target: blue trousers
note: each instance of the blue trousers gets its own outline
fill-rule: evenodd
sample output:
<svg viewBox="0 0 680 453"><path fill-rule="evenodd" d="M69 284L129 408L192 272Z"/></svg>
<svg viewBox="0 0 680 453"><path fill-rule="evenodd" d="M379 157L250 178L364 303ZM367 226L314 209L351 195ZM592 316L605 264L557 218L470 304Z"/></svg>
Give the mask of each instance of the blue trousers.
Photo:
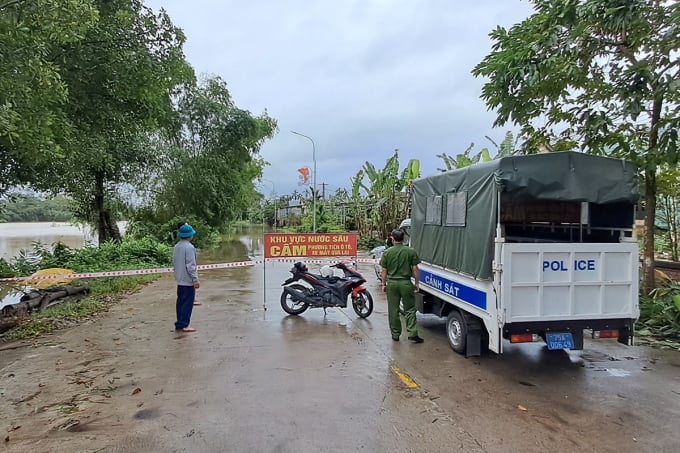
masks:
<svg viewBox="0 0 680 453"><path fill-rule="evenodd" d="M188 327L190 324L191 316L195 299L195 288L192 286L177 285L177 298L176 305L177 321L175 324L175 329L178 330Z"/></svg>

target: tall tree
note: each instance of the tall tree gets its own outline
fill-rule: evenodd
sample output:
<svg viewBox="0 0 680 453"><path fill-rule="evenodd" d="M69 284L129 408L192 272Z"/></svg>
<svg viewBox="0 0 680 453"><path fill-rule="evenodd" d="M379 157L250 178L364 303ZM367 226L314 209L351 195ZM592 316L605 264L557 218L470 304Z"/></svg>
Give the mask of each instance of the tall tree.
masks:
<svg viewBox="0 0 680 453"><path fill-rule="evenodd" d="M114 209L116 199L124 186L135 186L140 174L155 163L157 156L149 142L152 135L159 134L175 125L172 99L179 87L194 82L193 71L185 60L182 49L185 38L181 30L175 27L165 12L155 13L140 0L96 0L100 20L82 40L64 45L53 51L52 60L61 67L61 76L68 88L68 101L66 112L74 133L70 151L65 159L57 160L51 168L51 177L46 183L47 189L60 188L75 199L77 215L96 226L100 242L120 239Z"/></svg>
<svg viewBox="0 0 680 453"><path fill-rule="evenodd" d="M628 158L641 165L645 182L645 273L644 288L648 293L654 286L654 227L657 188L656 173L659 165L665 163L676 164L680 121L680 64L678 49L680 45L680 8L677 0L532 0L536 11L532 16L508 30L499 26L490 35L494 43L491 53L473 69L473 75L489 77L481 93L489 108L497 111L496 126L512 122L518 124L527 140L524 145L527 152L581 148L587 152Z"/></svg>
<svg viewBox="0 0 680 453"><path fill-rule="evenodd" d="M276 121L268 116L266 112L259 116L253 116L249 111L237 108L229 93L226 83L217 76L205 80L198 87L188 87L179 97L178 108L181 125L179 147L166 156L168 165L166 170L157 182L160 186L157 201L162 209L194 216L215 227L223 226L227 222L238 218L258 197L253 180L262 177L262 167L267 164L259 155L260 146L276 132Z"/></svg>
<svg viewBox="0 0 680 453"><path fill-rule="evenodd" d="M67 146L69 134L71 128L64 111L68 98L68 89L60 74L60 68L51 58L53 49L80 42L97 23L98 13L91 0L0 0L0 195L13 185L28 184L41 176L34 171L39 165L59 158L69 151Z"/></svg>

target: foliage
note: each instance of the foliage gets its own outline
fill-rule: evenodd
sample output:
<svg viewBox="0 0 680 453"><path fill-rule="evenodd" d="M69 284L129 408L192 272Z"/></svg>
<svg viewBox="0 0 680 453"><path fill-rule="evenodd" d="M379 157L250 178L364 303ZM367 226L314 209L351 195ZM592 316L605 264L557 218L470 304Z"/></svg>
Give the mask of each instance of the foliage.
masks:
<svg viewBox="0 0 680 453"><path fill-rule="evenodd" d="M346 232L345 226L339 221L338 217L331 213L328 205L323 203L317 203L317 233L341 233ZM292 228L293 231L299 233L307 233L313 231L313 217L310 211L310 213L303 216L302 221L300 225Z"/></svg>
<svg viewBox="0 0 680 453"><path fill-rule="evenodd" d="M219 230L194 217L185 217L175 216L160 223L152 209L145 208L141 208L130 213L130 218L126 232L126 237L137 239L152 239L161 243L169 245L174 245L177 241L177 233L178 227L185 223L189 223L196 231L197 233L193 241L194 245L198 247L205 246L214 242L219 238Z"/></svg>
<svg viewBox="0 0 680 453"><path fill-rule="evenodd" d="M72 249L60 243L55 243L51 250L43 244L34 242L31 251L25 251L8 262L0 258L0 277L27 276L40 269L55 267L66 267L78 272L91 272L145 268L168 267L172 265L172 247L149 239L135 240L127 238L120 243L107 242L98 247L91 246L80 249ZM89 296L85 298L76 297L72 300L32 315L17 327L0 336L4 340L13 340L33 336L52 331L75 321L80 318L87 318L105 309L124 292L134 290L142 284L158 279L160 275L142 275L121 277L99 278L74 282L88 288Z"/></svg>
<svg viewBox="0 0 680 453"><path fill-rule="evenodd" d="M680 340L680 282L666 281L659 287L655 289L646 297L640 298L640 313L639 326L643 328L637 334L642 335L649 334L675 340Z"/></svg>
<svg viewBox="0 0 680 453"><path fill-rule="evenodd" d="M446 153L439 154L435 157L441 158L444 162L446 168L438 168L439 171L443 172L463 168L482 162L487 162L491 160L489 152L487 148L482 149L481 151L474 155L469 154L474 150L474 143L471 143L468 147L462 154L458 154L454 157L450 156Z"/></svg>
<svg viewBox="0 0 680 453"><path fill-rule="evenodd" d="M385 241L374 237L369 237L367 238L359 238L357 246L359 250L371 250L376 247L385 245Z"/></svg>
<svg viewBox="0 0 680 453"><path fill-rule="evenodd" d="M45 190L62 190L73 198L77 216L96 226L100 242L121 239L116 224L118 194L124 186L136 186L145 169L157 167L156 156L149 144L151 134L160 135L176 128L172 97L180 85L193 83L194 76L182 53L184 34L174 26L165 12L155 13L140 0L95 0L100 17L97 24L88 31L82 40L53 49L53 59L60 68L60 75L68 90L67 102L64 108L73 132L66 156L41 169L42 179L33 185Z"/></svg>
<svg viewBox="0 0 680 453"><path fill-rule="evenodd" d="M197 87L187 87L179 96L178 107L181 132L178 146L159 144L164 150L165 169L155 178L151 178L153 195L151 200L157 221L162 224L179 213L213 227L220 227L232 220L238 219L259 197L252 181L261 176L263 167L266 163L259 155L259 150L264 141L276 132L276 122L265 113L254 117L250 112L237 108L223 80L215 76L204 81Z"/></svg>
<svg viewBox="0 0 680 453"><path fill-rule="evenodd" d="M73 218L73 213L71 209L71 202L68 198L61 196L45 199L41 199L36 197L23 195L18 195L9 200L0 201L0 222L37 222L54 221L63 222L68 221Z"/></svg>
<svg viewBox="0 0 680 453"><path fill-rule="evenodd" d="M56 267L72 269L77 272L93 272L157 267L165 267L172 264L172 247L150 239L130 239L126 238L120 243L107 242L98 246L90 246L79 249L73 249L61 243L55 243L51 249L39 242L34 242L30 251L23 250L18 257L14 257L9 262L0 258L0 276L4 277L27 276L41 269Z"/></svg>
<svg viewBox="0 0 680 453"><path fill-rule="evenodd" d="M445 153L435 155L444 161L445 168L437 168L442 172L463 168L481 162L487 162L492 160L492 157L488 148L484 148L472 156L471 153L474 148L474 143L472 143L462 154L458 154L455 158ZM517 142L514 139L511 131L507 131L503 141L499 145L489 137L485 136L496 148L496 152L493 157L493 159L497 159L514 155L520 153L516 146Z"/></svg>
<svg viewBox="0 0 680 453"><path fill-rule="evenodd" d="M18 256L12 258L8 261L3 258L0 258L0 277L6 277L27 276L32 274L40 268L35 255L32 255L28 250L21 250Z"/></svg>
<svg viewBox="0 0 680 453"><path fill-rule="evenodd" d="M377 231L380 237L386 238L391 230L397 227L403 219L410 215L410 189L413 180L420 176L420 164L418 160L412 159L400 175L399 168L398 150L395 150L394 155L387 160L385 166L381 169L377 169L372 163L366 162L362 168L352 179L352 186L351 199L354 219L357 225L361 237L370 236L373 231Z"/></svg>
<svg viewBox="0 0 680 453"><path fill-rule="evenodd" d="M0 196L11 186L33 182L39 179L40 175L35 173L36 166L61 158L69 151L67 145L71 130L71 126L64 111L68 98L68 88L61 76L61 67L53 57L56 49L83 41L88 33L98 23L98 12L92 0L32 0L28 1L3 1L0 5L0 55L2 59L0 66Z"/></svg>
<svg viewBox="0 0 680 453"><path fill-rule="evenodd" d="M669 251L673 260L677 261L679 257L680 247L680 241L679 226L680 218L678 208L680 204L680 170L676 167L671 167L665 164L657 175L658 193L658 200L657 204L659 207L657 214L660 223L666 227L666 240L668 247L664 249Z"/></svg>
<svg viewBox="0 0 680 453"><path fill-rule="evenodd" d="M157 275L134 276L96 279L89 283L89 297L75 297L68 301L48 308L40 312L32 314L20 324L14 328L0 335L0 341L13 341L42 335L76 323L80 320L89 318L108 309L113 302L127 292L137 289L141 285L157 279Z"/></svg>
<svg viewBox="0 0 680 453"><path fill-rule="evenodd" d="M630 159L641 165L645 174L646 235L645 246L645 291L654 287L653 257L653 235L656 198L656 167L664 163L677 164L678 132L680 125L680 61L678 57L680 5L677 1L661 2L654 0L532 0L536 11L532 16L508 30L500 26L489 34L494 42L491 53L473 69L473 74L490 78L482 89L482 97L497 114L495 125L518 124L526 140L524 147L527 152L549 151L579 148L591 153L616 155Z"/></svg>

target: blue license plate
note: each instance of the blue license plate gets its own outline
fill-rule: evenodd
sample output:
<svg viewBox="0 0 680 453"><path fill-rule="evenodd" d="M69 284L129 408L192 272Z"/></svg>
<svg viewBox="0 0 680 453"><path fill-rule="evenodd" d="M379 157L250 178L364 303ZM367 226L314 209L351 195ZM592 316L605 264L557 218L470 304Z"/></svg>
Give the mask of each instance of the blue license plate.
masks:
<svg viewBox="0 0 680 453"><path fill-rule="evenodd" d="M574 349L575 346L572 334L570 333L546 333L546 341L549 350L570 349Z"/></svg>

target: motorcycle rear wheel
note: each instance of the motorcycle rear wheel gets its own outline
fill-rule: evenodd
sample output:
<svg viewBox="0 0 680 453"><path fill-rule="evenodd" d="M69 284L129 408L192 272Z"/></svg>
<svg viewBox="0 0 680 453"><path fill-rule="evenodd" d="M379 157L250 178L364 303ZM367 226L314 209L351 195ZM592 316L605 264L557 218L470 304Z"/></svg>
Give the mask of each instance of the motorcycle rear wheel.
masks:
<svg viewBox="0 0 680 453"><path fill-rule="evenodd" d="M366 318L372 313L373 309L373 300L372 296L368 290L363 290L365 291L360 292L356 298L352 298L352 306L356 314L361 318Z"/></svg>
<svg viewBox="0 0 680 453"><path fill-rule="evenodd" d="M303 301L299 300L292 295L284 291L283 291L280 299L282 308L285 312L291 315L298 315L302 313L308 309L309 305ZM299 284L294 284L289 286L289 287L306 294L309 292L309 288L303 285Z"/></svg>

